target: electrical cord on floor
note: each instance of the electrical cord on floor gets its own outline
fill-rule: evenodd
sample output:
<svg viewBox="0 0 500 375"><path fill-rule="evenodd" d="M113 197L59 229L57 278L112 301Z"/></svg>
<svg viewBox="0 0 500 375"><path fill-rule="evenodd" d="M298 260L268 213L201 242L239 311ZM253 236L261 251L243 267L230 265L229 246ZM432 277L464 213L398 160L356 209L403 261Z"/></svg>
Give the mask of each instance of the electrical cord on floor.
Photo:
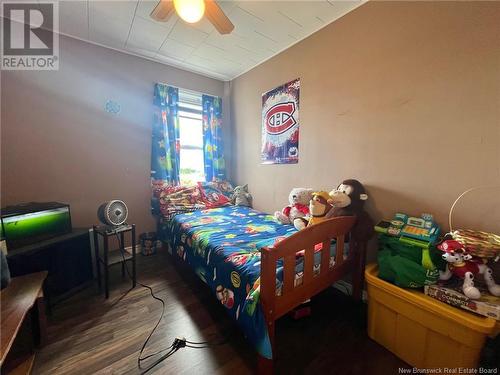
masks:
<svg viewBox="0 0 500 375"><path fill-rule="evenodd" d="M163 352L168 351L167 353L163 355L145 369L141 374L142 375L147 373L163 361L167 359L181 348L186 347L198 349L207 348L213 346L226 344L230 336L223 337L220 342L204 341L198 342L186 340L184 337L177 337L169 347L143 357L142 356L145 349L149 341L159 325L164 316L165 310L165 301L155 295L153 289L148 285L141 283L136 280L137 284L149 290L152 298L162 303L162 311L159 319L143 344L139 353L137 361L138 368L142 369L140 363ZM131 280L133 278L129 271L124 252L125 248L117 231L115 229L112 234L115 234L118 241L120 251L125 269L128 276Z"/></svg>

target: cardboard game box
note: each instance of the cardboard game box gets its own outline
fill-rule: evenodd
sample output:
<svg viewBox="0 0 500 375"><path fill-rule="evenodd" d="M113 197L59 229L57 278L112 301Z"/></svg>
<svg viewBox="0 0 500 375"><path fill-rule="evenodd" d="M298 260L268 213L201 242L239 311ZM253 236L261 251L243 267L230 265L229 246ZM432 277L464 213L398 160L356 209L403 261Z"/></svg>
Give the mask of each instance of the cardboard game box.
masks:
<svg viewBox="0 0 500 375"><path fill-rule="evenodd" d="M482 296L479 300L473 300L465 296L461 291L461 285L456 282L451 282L453 283L443 285L439 284L431 285L426 285L424 288L424 293L438 300L457 307L485 316L495 319L500 321L500 297L496 297L492 295L481 285L476 285L481 292Z"/></svg>

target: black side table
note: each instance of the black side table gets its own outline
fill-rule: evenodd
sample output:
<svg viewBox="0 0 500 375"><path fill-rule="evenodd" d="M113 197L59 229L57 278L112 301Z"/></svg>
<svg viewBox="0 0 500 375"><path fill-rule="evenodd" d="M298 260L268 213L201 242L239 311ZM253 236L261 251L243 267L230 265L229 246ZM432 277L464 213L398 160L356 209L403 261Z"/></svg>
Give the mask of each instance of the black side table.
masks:
<svg viewBox="0 0 500 375"><path fill-rule="evenodd" d="M94 239L96 270L99 289L102 290L101 283L101 275L100 264L103 264L104 268L104 276L105 298L109 298L109 267L115 264L121 264L122 268L122 276L124 276L126 266L125 262L130 261L132 262L132 288L136 287L136 243L135 224L116 226L118 227L106 226L93 226L93 231ZM119 236L119 248L115 250L110 250L108 241L110 236ZM125 251L125 233L131 232L132 252L131 254ZM103 251L99 251L99 244L98 237L99 235L103 237Z"/></svg>

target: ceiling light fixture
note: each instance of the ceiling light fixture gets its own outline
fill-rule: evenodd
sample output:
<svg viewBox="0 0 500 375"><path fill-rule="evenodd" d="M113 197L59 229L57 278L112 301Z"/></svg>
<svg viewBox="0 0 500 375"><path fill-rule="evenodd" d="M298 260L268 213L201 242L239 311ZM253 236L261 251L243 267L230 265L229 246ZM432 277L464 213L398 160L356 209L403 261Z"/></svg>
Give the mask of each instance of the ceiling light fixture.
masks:
<svg viewBox="0 0 500 375"><path fill-rule="evenodd" d="M195 23L199 21L203 17L205 10L205 4L204 0L174 0L173 2L176 11L180 17L180 18L189 23Z"/></svg>

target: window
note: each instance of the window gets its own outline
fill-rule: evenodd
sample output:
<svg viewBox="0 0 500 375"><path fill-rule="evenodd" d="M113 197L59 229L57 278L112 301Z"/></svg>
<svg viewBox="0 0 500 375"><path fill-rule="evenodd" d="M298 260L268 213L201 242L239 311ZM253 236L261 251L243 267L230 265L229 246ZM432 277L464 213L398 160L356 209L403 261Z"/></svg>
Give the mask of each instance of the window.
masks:
<svg viewBox="0 0 500 375"><path fill-rule="evenodd" d="M179 111L180 151L180 182L184 185L192 185L199 181L205 181L204 170L203 137L202 110L202 98L201 94L193 92L187 90L179 89Z"/></svg>

